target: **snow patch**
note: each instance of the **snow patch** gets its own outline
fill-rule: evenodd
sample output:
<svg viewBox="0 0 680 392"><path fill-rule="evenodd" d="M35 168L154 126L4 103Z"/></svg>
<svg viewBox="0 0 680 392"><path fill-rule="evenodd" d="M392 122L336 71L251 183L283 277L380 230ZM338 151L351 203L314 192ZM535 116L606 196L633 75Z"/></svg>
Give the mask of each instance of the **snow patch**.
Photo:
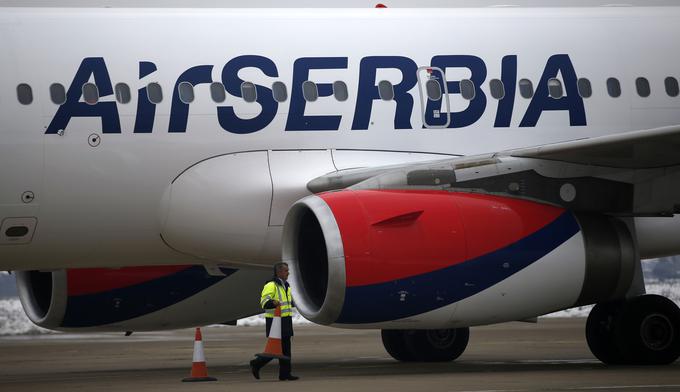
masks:
<svg viewBox="0 0 680 392"><path fill-rule="evenodd" d="M671 280L663 282L653 281L646 281L646 290L648 294L656 294L667 297L675 302L680 307L680 280ZM582 306L564 310L548 314L541 317L587 317L593 305L589 305L587 306Z"/></svg>
<svg viewBox="0 0 680 392"><path fill-rule="evenodd" d="M261 326L265 325L265 319L264 314L261 314L238 320L237 325L240 326ZM293 324L297 325L304 324L312 324L312 322L306 319L301 315L296 312L293 316Z"/></svg>
<svg viewBox="0 0 680 392"><path fill-rule="evenodd" d="M15 299L6 299L0 300L0 336L5 335L17 335L38 334L51 333L51 331L37 326L30 321L24 312L19 299L13 298Z"/></svg>

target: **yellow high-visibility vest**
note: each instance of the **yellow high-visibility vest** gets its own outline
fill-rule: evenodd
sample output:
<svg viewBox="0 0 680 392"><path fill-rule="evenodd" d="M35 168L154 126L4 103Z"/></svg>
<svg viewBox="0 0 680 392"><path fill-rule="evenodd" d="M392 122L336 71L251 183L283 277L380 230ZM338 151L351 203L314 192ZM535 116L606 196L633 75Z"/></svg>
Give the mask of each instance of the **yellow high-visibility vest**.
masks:
<svg viewBox="0 0 680 392"><path fill-rule="evenodd" d="M277 300L280 302L281 312L281 317L292 316L292 297L290 285L287 290L282 286L273 281L271 281L266 283L262 291L260 304L265 311L265 317L270 318L274 317L275 309L264 309L264 305L270 300Z"/></svg>

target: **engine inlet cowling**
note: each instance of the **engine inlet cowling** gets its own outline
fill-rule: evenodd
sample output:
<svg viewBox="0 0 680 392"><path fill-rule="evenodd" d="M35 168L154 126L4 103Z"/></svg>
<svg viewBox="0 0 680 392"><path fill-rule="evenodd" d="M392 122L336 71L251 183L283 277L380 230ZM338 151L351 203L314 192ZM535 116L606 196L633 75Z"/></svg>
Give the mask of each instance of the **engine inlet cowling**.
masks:
<svg viewBox="0 0 680 392"><path fill-rule="evenodd" d="M185 265L181 266L146 266L115 269L96 268L90 269L72 269L46 272L40 271L22 271L16 273L20 300L27 315L35 324L48 329L67 331L138 331L172 329L229 322L255 314L260 311L257 301L235 301L225 304L222 298L231 298L261 286L261 282L269 276L268 271L219 268L220 274L209 274L203 265Z"/></svg>
<svg viewBox="0 0 680 392"><path fill-rule="evenodd" d="M66 270L59 270L55 271L16 271L17 287L22 306L28 317L32 322L44 328L55 329L61 325L66 309L67 301Z"/></svg>
<svg viewBox="0 0 680 392"><path fill-rule="evenodd" d="M294 285L300 293L296 298L296 304L303 315L313 321L324 324L343 323L375 323L411 317L452 304L500 281L538 258L533 242L517 246L511 260L509 251L502 251L489 259L480 257L515 243L564 214L561 208L525 201L491 196L434 191L341 191L303 198L289 212L284 229L283 257L292 264ZM567 214L565 225L571 226L559 240L578 232L578 224Z"/></svg>
<svg viewBox="0 0 680 392"><path fill-rule="evenodd" d="M618 294L626 287L621 265L621 252L605 252L611 256L605 263L592 257L594 246L619 247L620 235L600 236L603 241L584 241L580 220L576 215L562 208L531 201L490 195L441 191L345 190L306 197L293 205L285 221L283 236L283 259L291 265L291 275L298 311L308 319L320 324L362 328L445 328L521 319L571 307L580 301L612 296L615 287ZM605 270L612 272L612 279L625 284L612 284L610 289L595 293L592 287L593 270L600 274ZM593 221L609 221L603 217L588 217L587 227L593 227ZM591 268L594 262L600 263L601 267ZM597 224L605 229L613 225Z"/></svg>

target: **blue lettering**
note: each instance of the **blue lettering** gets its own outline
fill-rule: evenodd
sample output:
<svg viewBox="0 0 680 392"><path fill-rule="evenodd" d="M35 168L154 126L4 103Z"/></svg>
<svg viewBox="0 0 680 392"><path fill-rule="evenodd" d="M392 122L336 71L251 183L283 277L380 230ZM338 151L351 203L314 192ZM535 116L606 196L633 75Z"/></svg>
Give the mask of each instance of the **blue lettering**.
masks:
<svg viewBox="0 0 680 392"><path fill-rule="evenodd" d="M378 69L395 69L401 73L401 81L393 86L396 106L394 117L394 129L413 129L411 120L415 100L410 92L417 84L418 66L412 59L401 56L370 56L361 58L354 115L351 130L365 130L369 128L374 101L381 100L377 82ZM587 126L584 102L578 92L577 76L568 54L555 54L548 59L536 90L520 123L519 127L535 127L544 111L568 111L570 126ZM487 76L487 66L481 58L470 55L437 55L431 58L429 77L446 82L447 99L453 94L461 94L461 83L457 80L449 80L441 73L453 68L463 68L470 71L470 79L475 89L475 95L463 111L446 113L447 108L442 109L444 99L426 100L425 123L432 126L449 124L448 128L462 128L474 124L483 116L488 100L482 88ZM101 97L111 96L114 91L104 59L100 57L91 57L83 59L68 89L65 103L60 106L46 130L46 134L55 134L67 127L73 117L100 117L102 133L121 133L120 120L116 101L100 101L92 105L81 101L83 85L94 79ZM307 103L303 93L303 84L310 79L310 71L326 69L339 70L348 68L348 57L302 57L294 61L290 100L285 127L285 131L321 131L338 130L342 119L339 114L305 115ZM233 106L217 106L218 123L223 129L234 134L248 134L259 131L271 124L277 114L279 103L275 101L271 89L262 85L255 85L260 112L253 118L239 118ZM193 86L212 83L213 65L198 65L187 69L177 78L172 93L168 133L183 133L187 131L190 105L180 100L178 86L186 81ZM257 68L267 77L279 78L277 66L271 59L257 55L244 55L232 59L222 68L221 80L226 92L235 97L242 97L241 86L244 81L237 75L243 68ZM505 94L498 100L493 128L507 128L511 126L516 95L518 72L518 55L507 55L502 58L500 77ZM148 86L138 90L134 133L152 133L155 121L156 105L148 99ZM157 72L156 64L142 60L139 64L139 80ZM558 98L550 97L549 80L559 77L562 82L564 94ZM333 96L333 83L316 83L319 98Z"/></svg>
<svg viewBox="0 0 680 392"><path fill-rule="evenodd" d="M156 105L149 101L148 96L147 88L145 87L138 90L137 110L134 129L134 133L151 133L154 125ZM156 71L157 69L156 65L151 62L143 61L139 63L139 79L141 79Z"/></svg>
<svg viewBox="0 0 680 392"><path fill-rule="evenodd" d="M100 117L102 124L102 133L121 133L120 122L116 104L115 102L99 102L93 105L88 104L84 102L79 102L82 95L82 88L89 80L92 75L98 88L100 97L105 97L113 94L113 90L109 75L103 58L98 57L94 58L85 58L81 63L68 90L66 102L60 106L57 112L46 130L46 134L55 134L60 130L65 130L72 117Z"/></svg>
<svg viewBox="0 0 680 392"><path fill-rule="evenodd" d="M460 112L450 113L451 117L449 128L460 128L468 126L476 122L483 114L486 107L486 96L481 88L482 84L485 80L487 75L486 65L481 58L475 56L465 55L442 55L440 56L434 56L431 61L431 66L442 69L445 73L447 68L466 68L471 71L471 75L470 79L474 85L475 89L475 97L469 101L469 106L464 110ZM434 101L428 100L426 113L431 116L434 111L441 108L442 100ZM460 94L460 81L447 81L448 94ZM428 124L432 124L436 120L426 117Z"/></svg>
<svg viewBox="0 0 680 392"><path fill-rule="evenodd" d="M309 58L300 58L295 61L293 69L293 79L290 106L285 131L330 130L338 130L341 119L340 115L330 116L307 116L304 114L307 101L304 99L302 87L303 83L309 79L309 71L312 69L347 69L347 57L311 57ZM326 83L317 83L319 97L329 96L333 94L332 84Z"/></svg>
<svg viewBox="0 0 680 392"><path fill-rule="evenodd" d="M246 134L258 131L266 127L274 118L278 109L278 103L273 99L272 90L260 85L256 85L257 102L261 105L261 112L255 117L251 119L242 119L237 116L232 106L221 106L217 108L218 121L221 127L226 131L237 134ZM228 62L224 67L222 71L222 80L227 92L236 97L241 97L241 85L244 81L238 77L238 73L241 69L251 67L258 68L266 75L272 77L278 77L278 71L276 65L269 59L263 56L251 55L244 55L235 58Z"/></svg>
<svg viewBox="0 0 680 392"><path fill-rule="evenodd" d="M193 67L182 73L176 82L173 92L172 104L171 108L169 126L169 132L186 132L189 112L189 104L182 102L179 96L179 84L183 82L188 82L195 86L199 84L212 83L212 77L211 75L213 67L212 65L202 65Z"/></svg>
<svg viewBox="0 0 680 392"><path fill-rule="evenodd" d="M407 57L395 56L371 56L362 58L360 65L359 83L354 117L352 126L352 130L367 130L369 125L373 102L380 99L376 78L377 69L387 68L392 69L398 69L402 75L402 81L394 86L394 99L396 106L394 121L394 129L412 129L410 119L413 108L413 96L408 93L417 83L416 73L417 69L416 63Z"/></svg>
<svg viewBox="0 0 680 392"><path fill-rule="evenodd" d="M501 75L501 79L504 90L504 97L498 101L498 106L494 123L494 127L509 127L511 122L515 99L517 71L517 55L509 55L502 58Z"/></svg>
<svg viewBox="0 0 680 392"><path fill-rule="evenodd" d="M583 100L578 92L576 74L568 55L564 54L553 55L549 58L540 81L537 86L536 91L520 124L520 127L535 127L543 111L548 110L566 110L569 112L570 126L586 126L586 118ZM562 77L566 94L560 98L557 99L550 97L548 85L549 79L556 78L559 72Z"/></svg>

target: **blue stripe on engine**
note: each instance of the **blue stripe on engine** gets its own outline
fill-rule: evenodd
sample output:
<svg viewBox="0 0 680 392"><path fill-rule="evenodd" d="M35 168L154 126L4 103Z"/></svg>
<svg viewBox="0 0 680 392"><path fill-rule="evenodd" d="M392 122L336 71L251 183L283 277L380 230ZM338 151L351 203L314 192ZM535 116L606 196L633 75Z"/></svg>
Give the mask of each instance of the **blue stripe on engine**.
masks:
<svg viewBox="0 0 680 392"><path fill-rule="evenodd" d="M66 311L61 327L94 327L123 321L155 312L164 308L175 304L196 294L217 283L237 271L236 269L220 268L226 276L215 276L209 275L203 266L193 266L176 273L146 282L122 288L99 293L75 296L70 296L67 301Z"/></svg>
<svg viewBox="0 0 680 392"><path fill-rule="evenodd" d="M346 288L344 305L336 324L355 324L372 323L395 320L424 313L456 302L476 294L500 282L530 265L546 255L579 232L580 228L574 216L566 211L552 222L536 232L506 247L479 257L436 271L384 283Z"/></svg>

